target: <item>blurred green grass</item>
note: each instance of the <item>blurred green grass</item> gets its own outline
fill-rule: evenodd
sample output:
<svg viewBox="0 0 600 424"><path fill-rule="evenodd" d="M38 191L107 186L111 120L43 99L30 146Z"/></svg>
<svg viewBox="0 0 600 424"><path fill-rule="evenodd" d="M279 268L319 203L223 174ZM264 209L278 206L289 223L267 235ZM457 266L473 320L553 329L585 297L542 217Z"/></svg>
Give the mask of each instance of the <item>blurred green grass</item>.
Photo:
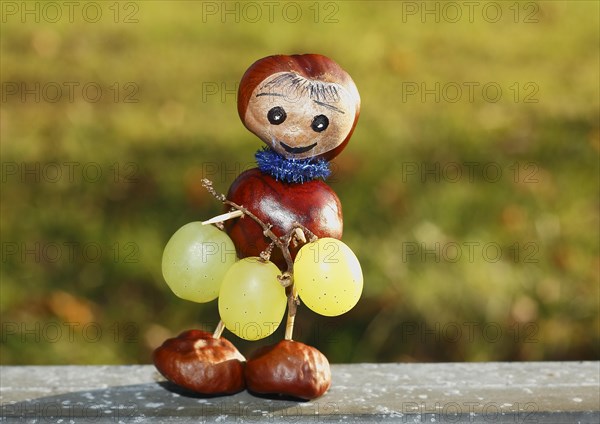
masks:
<svg viewBox="0 0 600 424"><path fill-rule="evenodd" d="M225 192L237 173L250 166L260 141L241 126L232 91L249 64L269 54L316 52L335 58L352 76L362 96L362 114L350 145L336 160L331 184L343 202L346 240L362 261L366 288L357 308L340 318L320 317L301 307L295 338L318 346L333 362L594 359L598 351L598 169L599 131L598 4L594 2L545 1L519 3L520 17L516 24L509 3L502 3L502 20L491 24L478 13L455 23L406 13L405 2L321 2L317 20L313 2L299 3L303 16L294 24L277 12L271 24L265 16L257 23L205 14L207 2L137 2L136 23L115 22L106 2L102 4L103 19L93 25L76 14L72 24L66 18L54 23L3 15L0 44L3 97L0 112L2 176L1 364L148 363L151 350L166 337L191 327L212 328L217 320L216 302L200 306L174 298L162 280L159 257L169 236L183 224L217 215L222 207L201 189L199 179L212 177L218 190ZM100 102L90 102L75 88L74 100L48 101L8 94L9 83L44 84L95 83L104 89ZM429 88L457 83L464 90L459 101L436 100L432 94L407 96L408 84ZM477 87L470 102L466 82L501 86L502 98L488 102ZM248 343L226 334L244 353L283 336L281 330L262 342ZM80 171L93 163L103 174L97 179ZM503 255L496 262L493 249L485 257L485 245L500 246ZM523 23L525 13L533 10L538 23ZM79 163L71 180L64 163ZM55 179L50 172L56 162L64 175ZM50 261L55 244L63 256ZM462 256L456 260L451 246L459 246ZM502 174L481 174L485 166ZM213 96L206 92L216 84L220 91ZM423 251L438 246L440 255ZM335 22L324 22L333 10Z"/></svg>

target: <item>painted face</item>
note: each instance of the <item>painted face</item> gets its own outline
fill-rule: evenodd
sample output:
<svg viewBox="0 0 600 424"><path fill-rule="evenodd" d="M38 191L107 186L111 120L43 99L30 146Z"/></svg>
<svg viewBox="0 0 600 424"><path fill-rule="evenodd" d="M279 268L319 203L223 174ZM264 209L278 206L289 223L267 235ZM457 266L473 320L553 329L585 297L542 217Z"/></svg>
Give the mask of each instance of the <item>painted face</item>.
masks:
<svg viewBox="0 0 600 424"><path fill-rule="evenodd" d="M250 97L244 118L246 127L273 149L285 157L301 159L317 156L332 150L341 144L352 129L355 120L356 104L361 101L339 84L308 79L293 72L278 72L269 76L256 87Z"/></svg>

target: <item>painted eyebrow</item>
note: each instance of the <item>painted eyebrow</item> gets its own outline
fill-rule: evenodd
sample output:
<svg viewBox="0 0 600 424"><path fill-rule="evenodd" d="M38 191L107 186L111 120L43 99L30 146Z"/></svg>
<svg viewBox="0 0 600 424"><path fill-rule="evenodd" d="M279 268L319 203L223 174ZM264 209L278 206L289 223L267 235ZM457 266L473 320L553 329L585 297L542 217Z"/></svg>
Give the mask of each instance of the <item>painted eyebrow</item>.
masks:
<svg viewBox="0 0 600 424"><path fill-rule="evenodd" d="M312 101L319 105L327 108L340 113L344 114L346 113L342 110L338 108L327 103L322 102L320 101L314 100Z"/></svg>
<svg viewBox="0 0 600 424"><path fill-rule="evenodd" d="M264 92L256 94L256 97L265 96L272 96L281 97L285 97L285 95L283 94L267 92Z"/></svg>

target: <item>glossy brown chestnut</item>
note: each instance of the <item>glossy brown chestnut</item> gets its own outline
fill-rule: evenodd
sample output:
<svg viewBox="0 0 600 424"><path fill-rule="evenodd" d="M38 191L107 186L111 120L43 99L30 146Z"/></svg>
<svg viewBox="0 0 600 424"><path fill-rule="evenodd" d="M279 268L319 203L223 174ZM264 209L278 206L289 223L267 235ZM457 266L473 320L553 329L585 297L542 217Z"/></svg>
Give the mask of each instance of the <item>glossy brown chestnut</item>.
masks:
<svg viewBox="0 0 600 424"><path fill-rule="evenodd" d="M198 393L212 395L237 393L245 388L244 374L244 367L245 359L235 347L227 340L221 337L216 339L208 332L197 330L189 330L182 333L177 337L168 339L153 352L153 360L156 367L163 376L176 385Z"/></svg>
<svg viewBox="0 0 600 424"><path fill-rule="evenodd" d="M226 198L246 208L264 222L274 226L270 229L279 237L292 231L294 222L300 223L320 238L324 237L341 238L343 227L341 204L335 192L321 180L314 180L300 184L292 184L279 181L255 168L244 172L232 184ZM264 235L261 227L248 216L225 221L225 230L234 242L239 257L257 256L269 246L270 240ZM282 271L286 269L285 261L279 249L274 249L271 259ZM300 246L290 246L290 253L294 259Z"/></svg>
<svg viewBox="0 0 600 424"><path fill-rule="evenodd" d="M273 394L293 397L308 400L318 398L326 392L331 385L331 373L328 360L320 351L315 348L299 342L290 340L283 340L276 344L260 348L249 358L245 371L246 383L248 390L261 394Z"/></svg>

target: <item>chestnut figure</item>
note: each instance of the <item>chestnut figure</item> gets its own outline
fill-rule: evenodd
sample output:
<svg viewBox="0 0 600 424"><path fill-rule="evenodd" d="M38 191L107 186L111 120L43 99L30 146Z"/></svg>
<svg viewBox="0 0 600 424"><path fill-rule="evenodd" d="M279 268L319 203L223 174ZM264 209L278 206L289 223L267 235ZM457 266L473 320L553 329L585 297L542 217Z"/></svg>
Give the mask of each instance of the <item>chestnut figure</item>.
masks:
<svg viewBox="0 0 600 424"><path fill-rule="evenodd" d="M290 340L283 340L276 344L259 348L248 360L245 372L246 383L248 390L261 394L275 394L309 400L319 397L327 391L331 385L331 373L329 363L326 357L315 348L299 342Z"/></svg>
<svg viewBox="0 0 600 424"><path fill-rule="evenodd" d="M334 61L320 54L268 56L252 64L242 77L238 95L238 113L245 127L266 144L255 155L258 167L244 172L233 182L226 196L219 195L208 178L202 181L203 186L226 206L226 212L201 224L215 224L226 232L228 246L234 245L239 260L250 256L260 262L273 261L282 273L269 272L269 286L262 285L265 278L244 279L256 266L242 270L233 263L217 286L219 294L219 309L225 316L213 334L191 330L167 341L154 351L154 362L158 370L173 383L192 391L210 395L235 393L246 387L253 393L287 396L309 400L323 395L331 386L331 372L327 358L316 349L292 339L299 295L294 283L294 266L298 268L298 283L305 287L301 276L303 267L341 281L333 290L340 296L348 295L344 276L331 274L327 260L332 252L313 252L315 260L308 264L295 256L307 242L314 248L322 238L333 238L336 246L341 245L343 223L341 203L336 194L324 181L330 175L329 162L346 147L357 123L360 111L360 95L350 76ZM274 287L281 294L283 290L287 297L279 296L281 312L287 303L287 316L284 340L274 345L258 349L247 362L232 344L220 336L225 327L241 337L252 341L258 338L237 329L269 327L269 331L259 333L263 338L272 333L280 323L268 321L265 311L273 310L272 301L264 297L265 287ZM187 257L218 260L214 244L206 246L197 228L191 236L178 238L173 252L182 252ZM197 280L180 271L176 257L163 262L163 266L176 264L172 283L192 293L203 288L191 285L213 280L207 278ZM324 302L341 302L335 295L319 297ZM217 274L206 265L207 276ZM222 249L220 255L227 254L234 249ZM241 287L230 282L242 282Z"/></svg>
<svg viewBox="0 0 600 424"><path fill-rule="evenodd" d="M235 347L225 338L213 338L213 334L199 330L188 330L174 338L168 339L153 352L153 361L156 367L162 375L174 384L194 392L209 395L237 393L245 388L245 381L243 376L245 359Z"/></svg>
<svg viewBox="0 0 600 424"><path fill-rule="evenodd" d="M282 55L266 57L254 63L242 77L238 95L238 112L243 124L267 145L264 149L256 153L258 168L245 171L232 184L227 195L227 200L246 209L262 223L266 223L272 233L268 238L264 226L254 219L239 217L225 222L224 227L236 247L238 257L259 256L274 242L273 235L281 239L289 236L298 224L312 236L341 239L343 224L341 205L336 193L321 180L329 176L328 162L340 153L346 146L356 125L360 111L360 97L354 83L348 74L332 60L322 55L307 54L287 56ZM286 327L286 339L274 346L264 348L255 353L247 364L245 376L249 390L264 394L277 394L313 400L327 391L331 383L331 375L328 361L318 349L290 340L295 316L297 294L293 286L288 289L288 319ZM292 262L300 247L286 239L288 244L272 251L270 258L280 269L289 275L293 275Z"/></svg>

